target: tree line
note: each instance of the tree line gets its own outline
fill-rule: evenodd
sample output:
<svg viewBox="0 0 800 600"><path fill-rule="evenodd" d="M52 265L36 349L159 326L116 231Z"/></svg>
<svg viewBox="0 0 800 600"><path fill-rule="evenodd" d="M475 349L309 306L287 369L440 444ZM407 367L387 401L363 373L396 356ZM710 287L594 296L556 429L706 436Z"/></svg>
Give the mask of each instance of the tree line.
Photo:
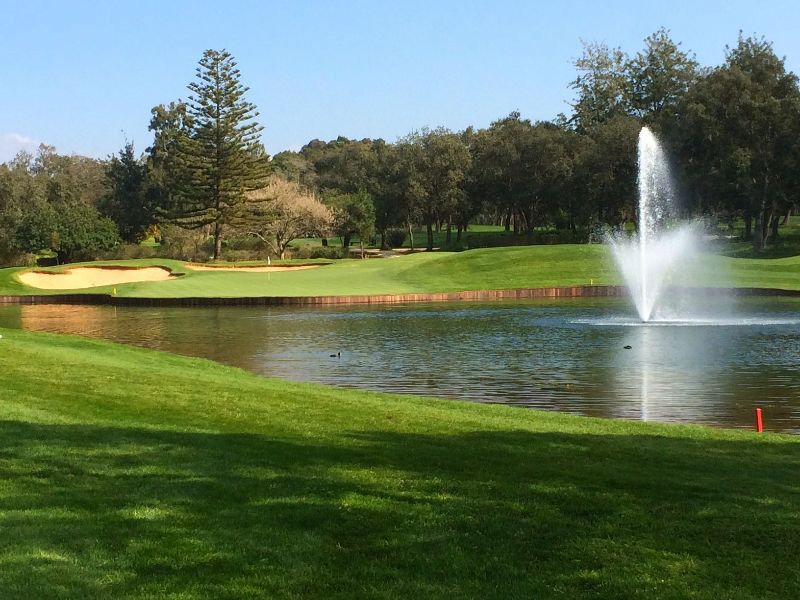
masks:
<svg viewBox="0 0 800 600"><path fill-rule="evenodd" d="M457 240L468 223L478 221L499 224L528 238L538 229L555 229L573 234L565 239L585 239L601 225L617 226L636 219L637 139L642 125L652 128L669 150L684 217L704 217L725 223L744 221L744 235L758 251L778 235L778 225L797 205L800 146L800 91L797 80L765 39L740 36L735 46L726 48L724 64L711 68L699 66L692 53L683 51L664 28L645 39L643 49L632 56L602 44L587 43L575 63L577 75L571 86L575 94L570 113L549 121L530 122L515 111L484 129L456 132L440 129L416 131L390 145L381 139L312 141L298 152L281 152L272 160L276 173L323 193L364 191L372 198L382 245L390 229L423 224L427 230L427 247L431 248L434 229L454 230Z"/></svg>
<svg viewBox="0 0 800 600"><path fill-rule="evenodd" d="M347 247L354 237L363 243L374 235L384 249L397 244L422 226L426 238L418 245L433 249L435 231L445 231L445 245L458 246L469 223L494 223L530 242L540 230L560 232L565 240L582 241L602 226L618 226L636 217L636 143L640 127L649 125L670 150L685 216L702 216L729 223L740 219L757 252L778 236L778 224L796 207L800 156L800 87L766 39L741 36L726 52L723 65L704 68L662 28L644 40L644 47L633 56L603 44L585 43L576 64L571 111L550 121L531 122L516 111L482 129L421 129L390 143L380 139L311 141L298 152L288 151L269 157L262 143L257 108L246 99L247 90L233 57L226 51L207 50L201 59L188 98L159 105L151 110L152 143L140 157L130 143L106 161L60 155L43 146L36 157L23 153L0 167L0 255L51 250L65 261L123 242L135 243L158 231L193 231L213 241L210 252L219 259L226 241L248 237L259 240L275 255L283 256L290 241L302 235L340 236Z"/></svg>

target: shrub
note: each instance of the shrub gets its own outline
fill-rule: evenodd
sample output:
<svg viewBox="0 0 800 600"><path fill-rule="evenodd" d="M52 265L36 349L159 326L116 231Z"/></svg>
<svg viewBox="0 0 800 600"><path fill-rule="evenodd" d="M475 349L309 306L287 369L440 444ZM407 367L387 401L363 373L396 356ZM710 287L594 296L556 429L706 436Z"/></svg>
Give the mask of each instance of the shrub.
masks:
<svg viewBox="0 0 800 600"><path fill-rule="evenodd" d="M249 261L256 261L265 260L269 254L267 250L263 249L254 250L252 249L242 249L240 250L228 248L223 248L221 260L232 262Z"/></svg>
<svg viewBox="0 0 800 600"><path fill-rule="evenodd" d="M306 245L292 252L293 258L306 259L322 258L329 259L339 259L344 257L344 249L337 247L325 246L327 247Z"/></svg>
<svg viewBox="0 0 800 600"><path fill-rule="evenodd" d="M265 253L266 255L267 247L264 241L253 235L238 235L236 236L232 236L224 240L223 246L233 250L247 250Z"/></svg>
<svg viewBox="0 0 800 600"><path fill-rule="evenodd" d="M174 225L163 225L161 229L162 235L162 242L157 252L159 257L198 262L204 262L210 259L213 254L213 240L209 237L208 232L202 229L196 230L184 229Z"/></svg>
<svg viewBox="0 0 800 600"><path fill-rule="evenodd" d="M34 266L36 263L36 255L20 251L12 247L8 242L8 238L2 237L0 240L0 267L29 266Z"/></svg>
<svg viewBox="0 0 800 600"><path fill-rule="evenodd" d="M14 232L13 247L22 252L37 252L44 249L50 249L58 255L60 262L68 262L93 259L100 253L116 246L120 240L116 224L106 217L101 216L94 207L79 203L59 203L58 206L47 204L34 205L20 220Z"/></svg>
<svg viewBox="0 0 800 600"><path fill-rule="evenodd" d="M453 240L450 244L445 247L447 251L459 252L468 248L463 241L459 241Z"/></svg>
<svg viewBox="0 0 800 600"><path fill-rule="evenodd" d="M563 230L539 231L520 235L501 233L475 234L466 236L466 246L470 248L479 248L538 245L585 243L588 238L587 232L582 231L574 232L568 229Z"/></svg>
<svg viewBox="0 0 800 600"><path fill-rule="evenodd" d="M404 243L407 236L407 232L403 229L397 228L391 228L386 231L386 243L389 248L397 248L402 247Z"/></svg>
<svg viewBox="0 0 800 600"><path fill-rule="evenodd" d="M144 246L137 244L121 244L110 250L101 253L100 258L104 260L125 260L153 258L157 256L159 248L152 246Z"/></svg>
<svg viewBox="0 0 800 600"><path fill-rule="evenodd" d="M37 256L31 253L17 252L9 252L0 255L0 266L7 267L22 267L37 266Z"/></svg>

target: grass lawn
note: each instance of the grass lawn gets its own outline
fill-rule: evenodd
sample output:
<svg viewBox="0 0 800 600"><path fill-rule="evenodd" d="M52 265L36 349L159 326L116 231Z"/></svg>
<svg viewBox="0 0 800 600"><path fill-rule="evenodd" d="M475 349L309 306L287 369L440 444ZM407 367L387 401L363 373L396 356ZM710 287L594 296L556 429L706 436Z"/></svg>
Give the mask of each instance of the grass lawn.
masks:
<svg viewBox="0 0 800 600"><path fill-rule="evenodd" d="M131 266L164 265L183 275L178 279L165 282L132 283L116 286L117 295L148 297L191 297L214 296L225 297L390 294L488 289L498 289L622 283L607 247L600 245L548 245L474 250L457 253L438 252L369 260L342 260L313 269L291 272L253 273L190 271L180 262L160 259L108 262L101 264L123 264ZM777 259L733 258L709 254L702 270L687 267L683 283L704 286L737 286L800 289L800 256ZM13 275L21 269L1 269L0 274L0 294L50 293L21 285ZM96 293L111 293L112 286L89 290Z"/></svg>
<svg viewBox="0 0 800 600"><path fill-rule="evenodd" d="M778 238L770 238L768 247L761 252L761 258L782 258L800 255L800 220L795 216L787 223L780 226ZM737 236L727 240L721 240L717 242L717 251L721 254L732 257L743 258L752 258L754 255L752 242L739 239L744 233L744 222L739 220L730 231L726 231L722 228L719 233Z"/></svg>
<svg viewBox="0 0 800 600"><path fill-rule="evenodd" d="M0 587L2 598L358 598L743 598L796 598L800 591L800 439L788 436L594 419L504 407L344 390L268 379L206 361L77 338L4 330L0 342L0 470Z"/></svg>
<svg viewBox="0 0 800 600"><path fill-rule="evenodd" d="M506 234L504 227L499 225L492 225L470 224L467 231L462 232L462 240L466 239L466 235L475 236L479 236L488 234L501 235ZM302 238L294 240L290 243L291 247L299 248L305 246L321 246L322 238L318 237ZM427 241L427 231L424 229L418 229L413 231L415 248L425 248ZM446 240L446 230L444 229L438 232L434 231L434 247L444 247ZM327 238L328 245L332 247L341 247L342 243L341 238L335 236ZM410 237L406 234L405 238L401 247L410 248ZM457 231L455 225L451 232L451 241L455 243ZM357 247L359 238L356 236L352 244Z"/></svg>

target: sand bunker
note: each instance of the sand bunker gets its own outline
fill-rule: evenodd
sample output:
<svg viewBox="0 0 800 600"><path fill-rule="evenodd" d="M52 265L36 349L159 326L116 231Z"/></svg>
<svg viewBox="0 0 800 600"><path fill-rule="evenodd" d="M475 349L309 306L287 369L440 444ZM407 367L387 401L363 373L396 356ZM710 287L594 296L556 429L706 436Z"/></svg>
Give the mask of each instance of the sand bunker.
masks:
<svg viewBox="0 0 800 600"><path fill-rule="evenodd" d="M176 278L169 270L159 267L129 268L99 267L79 267L60 272L44 272L28 271L18 275L19 280L26 285L42 289L56 290L81 289L137 282L163 281Z"/></svg>
<svg viewBox="0 0 800 600"><path fill-rule="evenodd" d="M218 266L194 264L184 264L187 269L198 271L224 271L247 272L267 272L290 271L317 268L322 265L313 264L311 265L294 265L272 266Z"/></svg>

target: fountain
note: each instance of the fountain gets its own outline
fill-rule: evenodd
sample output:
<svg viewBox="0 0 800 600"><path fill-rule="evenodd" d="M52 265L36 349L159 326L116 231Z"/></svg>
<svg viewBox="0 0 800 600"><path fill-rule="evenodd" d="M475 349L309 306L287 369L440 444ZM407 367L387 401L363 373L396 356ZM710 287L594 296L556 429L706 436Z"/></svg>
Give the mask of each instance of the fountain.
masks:
<svg viewBox="0 0 800 600"><path fill-rule="evenodd" d="M687 224L672 227L670 222L676 215L673 188L667 160L657 139L648 128L644 127L640 132L638 144L639 193L637 238L629 239L620 236L610 240L614 255L642 322L662 320L664 314L658 312L666 284L674 274L681 261L685 262L696 246L693 224Z"/></svg>
<svg viewBox="0 0 800 600"><path fill-rule="evenodd" d="M735 295L723 293L727 286L722 262L706 259L700 254L701 244L700 228L697 222L678 222L673 182L667 158L657 139L648 128L644 126L640 131L638 143L638 223L636 237L630 237L620 234L609 239L614 257L638 314L639 320L634 322L626 318L600 320L594 324L613 325L721 326L796 324L796 319L774 320L743 314L738 309ZM707 292L701 294L694 288L698 281L708 282L712 280L721 291L710 297Z"/></svg>

